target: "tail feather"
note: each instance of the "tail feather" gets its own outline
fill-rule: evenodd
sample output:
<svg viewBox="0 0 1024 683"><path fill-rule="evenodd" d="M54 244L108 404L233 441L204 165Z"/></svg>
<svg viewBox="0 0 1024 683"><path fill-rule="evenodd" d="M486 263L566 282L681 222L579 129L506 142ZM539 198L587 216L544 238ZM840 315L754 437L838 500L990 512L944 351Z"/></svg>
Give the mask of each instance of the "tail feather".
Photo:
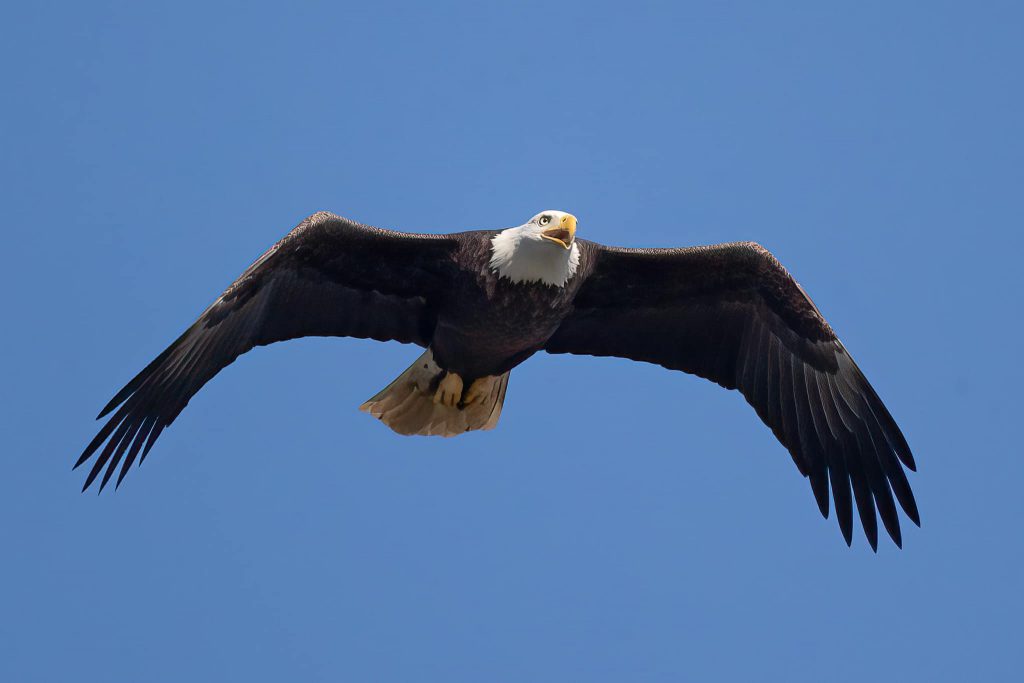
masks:
<svg viewBox="0 0 1024 683"><path fill-rule="evenodd" d="M429 348L408 368L386 387L360 406L360 410L376 417L394 431L404 435L436 435L448 437L474 430L491 430L498 424L508 383L509 373L484 379L491 383L484 399L462 407L451 407L434 402L434 394L444 373L434 360Z"/></svg>

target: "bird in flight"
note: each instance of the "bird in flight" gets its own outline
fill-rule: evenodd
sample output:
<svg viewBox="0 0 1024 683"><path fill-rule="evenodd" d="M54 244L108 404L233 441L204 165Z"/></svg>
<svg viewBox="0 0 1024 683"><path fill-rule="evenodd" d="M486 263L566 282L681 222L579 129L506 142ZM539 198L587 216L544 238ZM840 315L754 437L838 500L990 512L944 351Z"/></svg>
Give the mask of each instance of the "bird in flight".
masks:
<svg viewBox="0 0 1024 683"><path fill-rule="evenodd" d="M360 407L399 434L451 436L497 426L512 369L539 351L628 358L690 373L740 391L791 456L800 473L808 479L821 514L828 518L830 488L838 523L847 545L851 544L854 504L871 547L877 549L877 516L897 546L903 547L896 501L910 520L920 526L917 507L903 468L916 469L912 453L896 422L808 295L766 248L750 242L684 248L644 249L610 247L576 238L577 220L572 214L553 210L541 212L519 227L448 234L414 234L369 227L327 212L312 214L256 260L183 334L115 395L97 418L110 417L79 458L75 468L96 456L82 490L99 478L101 492L118 468L117 487L136 460L143 461L159 436L207 381L253 347L308 336L342 336L417 344L426 350L404 372Z"/></svg>

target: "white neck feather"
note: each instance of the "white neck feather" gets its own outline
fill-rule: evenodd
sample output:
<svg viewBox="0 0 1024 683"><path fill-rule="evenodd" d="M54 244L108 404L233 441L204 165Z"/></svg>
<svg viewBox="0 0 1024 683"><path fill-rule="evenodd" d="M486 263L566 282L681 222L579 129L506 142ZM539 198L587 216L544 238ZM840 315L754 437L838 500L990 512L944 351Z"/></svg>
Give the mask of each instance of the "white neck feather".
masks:
<svg viewBox="0 0 1024 683"><path fill-rule="evenodd" d="M527 234L526 226L504 230L492 238L492 253L489 265L494 272L517 283L537 281L549 285L564 286L575 273L579 264L579 247L575 242L566 250L549 242L530 238Z"/></svg>

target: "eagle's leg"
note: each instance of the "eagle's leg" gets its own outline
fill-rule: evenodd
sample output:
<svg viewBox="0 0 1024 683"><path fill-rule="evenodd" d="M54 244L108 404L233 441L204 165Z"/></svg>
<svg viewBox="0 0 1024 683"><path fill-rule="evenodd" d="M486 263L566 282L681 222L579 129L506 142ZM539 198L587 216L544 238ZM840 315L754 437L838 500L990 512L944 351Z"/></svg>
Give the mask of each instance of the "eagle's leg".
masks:
<svg viewBox="0 0 1024 683"><path fill-rule="evenodd" d="M462 397L464 383L462 377L453 372L446 372L444 376L441 380L434 395L434 402L440 404L450 407L456 407L459 403Z"/></svg>
<svg viewBox="0 0 1024 683"><path fill-rule="evenodd" d="M462 403L466 407L482 401L486 398L491 395L494 384L495 377L488 376L475 379L465 392Z"/></svg>

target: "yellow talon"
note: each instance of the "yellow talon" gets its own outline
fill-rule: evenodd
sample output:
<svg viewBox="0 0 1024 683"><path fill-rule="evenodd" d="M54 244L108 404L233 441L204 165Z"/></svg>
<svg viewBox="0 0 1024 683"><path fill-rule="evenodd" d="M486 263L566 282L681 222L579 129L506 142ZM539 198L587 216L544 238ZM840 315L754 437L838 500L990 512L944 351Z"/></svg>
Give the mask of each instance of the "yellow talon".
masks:
<svg viewBox="0 0 1024 683"><path fill-rule="evenodd" d="M440 404L450 407L456 407L461 399L463 390L463 380L457 373L447 372L439 384L434 396L434 402Z"/></svg>
<svg viewBox="0 0 1024 683"><path fill-rule="evenodd" d="M488 396L493 385L493 377L482 377L473 381L466 392L463 401L463 405L467 407L475 403L480 403Z"/></svg>

